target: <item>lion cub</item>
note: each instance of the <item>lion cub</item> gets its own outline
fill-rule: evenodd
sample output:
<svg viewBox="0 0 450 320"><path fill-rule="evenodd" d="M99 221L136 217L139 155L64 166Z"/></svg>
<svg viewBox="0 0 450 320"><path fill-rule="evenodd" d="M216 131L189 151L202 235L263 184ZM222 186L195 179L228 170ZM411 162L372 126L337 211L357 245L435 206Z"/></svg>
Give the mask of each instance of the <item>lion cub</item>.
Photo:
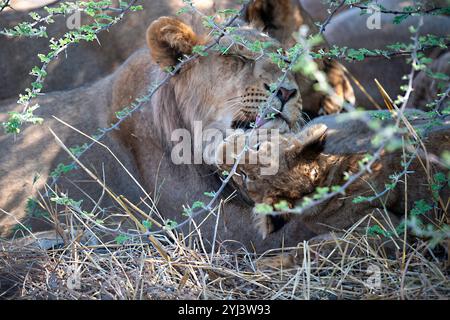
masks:
<svg viewBox="0 0 450 320"><path fill-rule="evenodd" d="M238 183L255 203L272 207L274 212L279 211L279 215L254 214L258 230L264 238L281 228L290 218L290 214L282 213L297 205L302 204L307 197L312 197L318 188L341 186L347 182L347 177L360 172L360 162L365 159L368 153L373 154L375 150L371 143L374 134L363 121L350 119L344 122L338 121L339 116L324 116L314 120L298 134L284 136L279 143L279 173L272 176L261 176L258 166L242 164L238 168L243 177ZM440 197L437 202L441 208L447 208L450 194L447 182L439 184L434 178L435 173L444 173L447 178L450 170L439 165L439 161L430 161L430 159L438 159L446 150L450 150L450 117L441 124L431 129L425 126L425 122L417 119L409 122L417 129L423 132L422 142L425 149L419 144L410 144L403 153L402 148L392 153L382 152L379 160L372 165L370 172L366 172L348 187L344 195L336 196L314 207L305 210L300 216L301 221L316 234L324 234L334 230L343 230L350 227L370 213L382 223L388 215L391 225L397 226L404 215L413 209L416 201L423 200L433 207L430 211L437 215L441 210L432 204L433 194L431 186L434 186L434 196ZM404 173L405 169L401 164L410 161L406 174L400 175L394 186L387 189L386 185L393 182L392 175ZM265 152L265 149L274 147L268 142L261 145L258 152ZM354 201L358 196L370 198L369 201ZM406 133L403 138L406 142L409 138ZM393 120L388 120L386 125L392 124ZM427 219L433 220L430 213Z"/></svg>

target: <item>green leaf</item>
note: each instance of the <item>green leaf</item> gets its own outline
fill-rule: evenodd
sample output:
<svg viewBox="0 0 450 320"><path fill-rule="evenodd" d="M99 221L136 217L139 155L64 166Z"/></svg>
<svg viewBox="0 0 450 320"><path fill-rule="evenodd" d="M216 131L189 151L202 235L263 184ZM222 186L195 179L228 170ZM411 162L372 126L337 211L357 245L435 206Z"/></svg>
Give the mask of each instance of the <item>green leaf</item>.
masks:
<svg viewBox="0 0 450 320"><path fill-rule="evenodd" d="M122 245L128 240L130 239L125 235L120 235L115 238L115 242L120 245Z"/></svg>
<svg viewBox="0 0 450 320"><path fill-rule="evenodd" d="M143 219L142 224L147 230L150 230L152 227L152 222L148 220L144 220Z"/></svg>
<svg viewBox="0 0 450 320"><path fill-rule="evenodd" d="M283 211L288 211L290 209L289 204L286 200L283 200L278 203L274 205L275 210L278 211L282 212Z"/></svg>
<svg viewBox="0 0 450 320"><path fill-rule="evenodd" d="M269 214L273 212L274 211L272 206L267 204L261 203L255 205L255 212L258 214Z"/></svg>

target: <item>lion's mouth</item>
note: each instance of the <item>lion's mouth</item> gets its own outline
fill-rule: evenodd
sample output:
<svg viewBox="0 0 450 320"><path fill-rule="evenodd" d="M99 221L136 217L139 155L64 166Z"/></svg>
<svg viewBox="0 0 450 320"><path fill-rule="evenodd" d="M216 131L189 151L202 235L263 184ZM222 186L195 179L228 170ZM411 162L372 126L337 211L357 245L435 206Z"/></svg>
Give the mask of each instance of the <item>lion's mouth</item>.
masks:
<svg viewBox="0 0 450 320"><path fill-rule="evenodd" d="M234 120L232 123L231 127L234 129L241 129L245 131L250 130L252 130L256 125L256 119L254 120L238 120L240 121Z"/></svg>
<svg viewBox="0 0 450 320"><path fill-rule="evenodd" d="M285 122L285 123L289 125L290 123L289 119L287 119L285 115L281 113L277 113L273 117L267 118L262 117L258 115L254 118L250 118L243 120L234 120L230 126L234 129L241 129L245 131L251 130L255 128L257 129L262 127L276 120L281 120Z"/></svg>

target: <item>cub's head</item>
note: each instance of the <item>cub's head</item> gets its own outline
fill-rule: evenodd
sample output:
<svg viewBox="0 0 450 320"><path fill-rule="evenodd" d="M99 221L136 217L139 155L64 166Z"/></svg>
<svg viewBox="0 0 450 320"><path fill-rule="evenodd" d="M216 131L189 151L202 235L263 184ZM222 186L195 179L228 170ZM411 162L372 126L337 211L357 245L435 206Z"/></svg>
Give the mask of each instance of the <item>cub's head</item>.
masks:
<svg viewBox="0 0 450 320"><path fill-rule="evenodd" d="M266 176L261 176L259 166L250 164L246 164L240 165L239 170L241 177L237 177L238 183L241 187L255 203L264 203L272 206L282 200L286 200L293 205L295 201L314 192L319 183L324 173L324 166L323 159L320 155L324 148L326 141L328 126L321 124L307 126L296 134L289 134L281 136L280 142L272 142L268 141L261 144L258 153L264 153L268 154L273 153L273 149L278 148L278 167L279 169L277 174ZM257 151L250 149L250 153Z"/></svg>
<svg viewBox="0 0 450 320"><path fill-rule="evenodd" d="M283 74L276 64L274 64L268 56L253 52L244 45L234 43L230 37L225 36L220 41L220 46L227 49L225 55L217 50L209 50L207 54L191 61L183 67L180 73L173 77L160 95L164 100L171 100L171 104L163 101L165 111L161 105L159 113L173 116L176 112L177 121L176 125L191 129L194 121L202 121L203 128L213 128L223 130L234 128L250 129L252 124L257 121L265 128L276 128L286 132L298 127L301 120L302 108L300 93L293 74L288 73L270 104L273 112L271 119L257 119L261 107L273 95L270 90L272 84L276 84ZM215 40L196 34L189 26L177 19L163 16L151 24L147 32L147 40L153 61L162 69L174 66L186 55L190 55L197 46L209 46ZM247 26L238 28L233 34L244 39L249 43L257 41L268 43L265 52L275 51L281 47L280 43L258 30ZM172 130L177 128L166 128Z"/></svg>

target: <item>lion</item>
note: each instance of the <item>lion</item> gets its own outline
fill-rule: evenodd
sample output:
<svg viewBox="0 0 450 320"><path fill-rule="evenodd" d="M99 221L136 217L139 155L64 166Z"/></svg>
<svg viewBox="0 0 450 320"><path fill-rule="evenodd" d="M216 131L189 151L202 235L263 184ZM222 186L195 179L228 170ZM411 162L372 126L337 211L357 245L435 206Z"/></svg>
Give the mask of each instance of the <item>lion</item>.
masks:
<svg viewBox="0 0 450 320"><path fill-rule="evenodd" d="M154 0L143 3L144 10L126 15L124 20L107 32L99 35L100 46L89 43L81 43L67 51L67 59L63 56L49 66L50 71L43 90L47 92L75 88L105 76L114 70L136 50L145 45L144 40L146 24L163 15L172 15L183 6L181 0L165 1ZM345 11L335 16L325 30L325 39L332 45L373 49L397 42L408 42L410 38L408 26L417 24L417 18L410 17L400 25L392 26L392 15L382 15L382 30L370 30L366 27L367 15L360 17L360 9ZM243 18L272 35L286 45L292 44L292 33L302 24L307 25L313 34L318 31L313 21L320 12L326 13L326 10L315 7L320 1L313 1L313 5L307 1L282 1L258 0L249 5ZM32 80L28 75L32 67L39 64L37 53L48 52L48 39L36 39L16 38L5 41L0 49L0 70L6 80L0 88L0 100L17 95L30 86ZM321 114L328 114L341 111L343 101L352 103L356 100L358 106L373 109L375 104L365 94L349 81L340 64L335 61L328 63L317 61L322 69L329 75L329 79L338 94L337 100L313 90L314 83L298 74L298 79L304 101L304 111L311 119ZM363 62L343 63L379 105L384 108L383 101L373 79L378 79L393 99L399 94L403 75L410 71L402 56L389 59L381 58L368 58ZM442 36L449 27L449 18L432 16L426 16L422 34L434 34ZM0 22L0 27L11 27L29 18L27 12L2 12ZM48 26L50 34L57 37L67 32L66 21L59 16L54 24ZM232 0L215 0L216 8L230 8L236 6ZM398 9L398 1L388 0L381 2L386 8ZM22 63L5 63L13 56ZM39 9L37 13L45 16L45 10ZM196 1L196 6L202 5L203 1ZM328 47L325 42L322 47Z"/></svg>
<svg viewBox="0 0 450 320"><path fill-rule="evenodd" d="M66 125L62 121L86 134L93 134L97 128L107 127L117 120L115 114L138 98L148 93L148 88L168 75L164 68L174 65L184 54L190 54L195 46L210 44L213 40L195 32L190 26L175 18L161 17L149 26L146 39L149 49L139 50L111 75L93 84L69 91L54 92L38 98L34 101L42 106L36 113L46 119L43 126L28 126L15 138L3 135L0 139L1 154L0 189L2 193L0 200L0 219L1 233L4 237L18 221L27 221L27 200L30 195L47 205L46 210L56 218L63 208L39 197L48 191L51 197L66 195L75 200L84 200L81 207L87 211L100 207L107 216L118 214L121 210L111 197L105 196L105 184L112 193L122 196L137 204L150 197L156 203L152 211L143 204L141 210L161 215L166 220L183 221L183 206L190 206L196 201L207 203L211 199L204 193L218 190L221 184L221 175L214 166L206 163L176 165L172 162L171 151L174 143L171 138L174 129L183 129L192 133L196 121L201 121L204 128L212 128L222 131L239 128L249 131L248 124L256 120L260 103L251 100L266 100L270 95L267 85L278 80L283 72L265 56L255 60L255 53L236 45L230 47L228 54L212 51L186 65L162 87L144 107L103 140L103 145L95 145L81 159L82 165L99 179L94 178L81 169L67 172L59 181L58 185L49 189L53 169L61 163L70 163L62 144L69 147L91 141ZM252 232L243 231L242 226L252 224L252 203L239 193L232 197L236 190L231 184L223 194L225 201L216 227L216 218L204 220L204 215L194 218L198 226L201 222L202 238L206 246L211 243L217 226L217 241L233 240L227 244L232 248L244 246L250 250L260 252L285 245L293 245L310 237L311 233L298 224L287 225L283 231L263 240ZM303 120L301 94L293 74L289 71L281 87L282 92L273 102L273 106L281 111L280 115L268 121L263 127L278 129L282 132L298 131ZM257 30L244 25L235 31L249 40L270 41L274 45L267 50L274 50L281 44ZM43 224L42 219L29 218L33 233L56 226ZM1 106L1 122L6 120L5 112L21 108L12 102ZM190 228L187 224L181 231L186 232ZM227 45L228 36L221 39ZM54 140L53 131L61 143Z"/></svg>
<svg viewBox="0 0 450 320"><path fill-rule="evenodd" d="M312 0L299 0L306 11L310 13L314 21L323 22L327 19L329 15L328 11L329 7L327 4L322 1ZM379 0L375 3L382 6L387 10L402 10L408 6L414 6L418 4L416 1L404 0ZM425 10L427 10L438 7L440 8L445 7L450 5L449 0L427 0L420 3ZM345 7L337 11L338 14L346 10L349 7Z"/></svg>
<svg viewBox="0 0 450 320"><path fill-rule="evenodd" d="M441 112L444 109L445 103L448 100L449 94L447 87L450 77L450 52L448 52L435 59L429 66L429 70L433 73L437 74L437 76L432 76L426 71L421 71L414 79L413 86L414 90L408 103L408 107L413 108L416 106L424 106L426 110L436 109ZM427 107L428 103L438 101L439 106L431 105L429 109ZM445 97L440 95L445 93Z"/></svg>
<svg viewBox="0 0 450 320"><path fill-rule="evenodd" d="M326 38L331 46L336 45L340 47L355 48L355 49L364 48L371 50L380 49L391 51L387 46L397 43L412 43L410 26L418 27L420 17L409 17L400 24L394 24L392 15L382 14L380 18L380 29L371 29L367 28L368 15L361 15L360 9L350 9L335 16L324 32ZM381 57L367 57L362 61L341 61L350 73L350 78L355 78L363 87L366 93L357 86L353 84L357 105L367 109L386 108L383 98L374 79L379 81L393 101L403 93L400 88L407 83L403 77L411 72L411 65L406 62L407 56L398 55L389 58ZM450 26L450 16L423 16L424 24L419 30L420 35L434 35L438 37L447 37ZM435 59L439 58L446 53L447 49L437 49L424 51L428 57ZM417 105L410 105L414 108L426 110L425 105L436 98L432 96L431 100L423 101ZM416 91L422 91L430 89L427 84L416 81ZM437 91L435 87L432 91Z"/></svg>
<svg viewBox="0 0 450 320"><path fill-rule="evenodd" d="M44 92L48 92L72 89L104 77L109 74L120 65L137 50L145 46L145 30L150 22L163 15L174 15L183 5L181 0L175 1L146 1L142 4L145 10L128 13L121 22L110 28L110 32L101 32L98 36L98 43L90 43L83 41L68 50L49 66L49 74L45 81ZM3 76L4 81L0 87L0 100L17 96L31 85L32 79L29 74L33 67L41 65L38 54L45 54L49 52L49 38L10 38L0 35L2 45L0 49L0 72ZM27 11L10 11L0 13L0 29L11 28L24 21L32 21ZM48 35L55 38L59 38L69 31L67 24L68 17L56 16L54 23L46 25ZM42 17L47 16L47 11L43 8L32 10ZM83 15L81 21L82 25L91 22ZM47 5L51 8L59 5L59 0L58 3ZM116 7L119 1L114 1Z"/></svg>
<svg viewBox="0 0 450 320"><path fill-rule="evenodd" d="M8 2L8 6L4 8L4 11L12 10L19 11L25 11L39 8L52 3L56 1L57 0L37 0L30 2L31 1L21 0L11 0Z"/></svg>
<svg viewBox="0 0 450 320"><path fill-rule="evenodd" d="M123 21L112 27L109 32L99 33L99 44L82 42L76 47L70 48L65 55L67 58L61 57L50 65L43 91L49 92L75 88L103 77L110 73L135 51L145 46L145 31L148 23L163 15L173 15L185 4L180 0L171 2L155 0L143 3L144 10L127 14ZM292 46L295 42L294 33L303 25L309 26L310 33L317 33L317 28L312 20L297 0L256 0L247 5L241 18L245 22L279 40L284 48ZM33 66L40 64L37 54L48 51L48 39L39 39L15 38L6 40L0 49L0 72L7 81L0 88L0 100L20 94L30 86L32 80L28 75ZM314 82L298 73L296 77L304 100L305 112L312 118L321 113L329 113L338 112L342 109L344 102L355 103L352 85L338 62L334 60L318 60L319 68L325 72L336 95L325 94L314 90ZM27 13L1 13L0 27L11 27L22 21L27 20ZM55 37L63 35L67 30L65 17L56 17L56 22L48 26L48 33ZM214 8L238 8L236 1L228 0L216 0ZM193 3L207 13L211 11L207 5L214 1L197 0ZM182 15L184 22L196 25L190 15ZM45 15L44 8L36 11L41 16ZM13 57L18 63L6 63ZM83 18L82 24L90 21ZM326 48L325 42L319 47Z"/></svg>
<svg viewBox="0 0 450 320"><path fill-rule="evenodd" d="M280 215L267 215L255 212L255 225L263 239L280 228L295 215L282 212L301 204L315 193L318 188L330 188L345 185L347 175L357 174L361 169L360 165L367 155L375 152L377 148L371 144L374 134L364 120L341 119L335 115L316 118L302 129L300 133L284 135L279 145L269 141L263 142L258 150L250 149L248 153L267 153L270 148L280 147L278 174L264 176L260 174L260 166L246 162L240 165L236 181L254 202L270 206L274 213L278 211ZM423 118L425 114L411 109L407 114L412 125L421 133L425 152L420 148L408 169L407 178L400 180L392 189L387 189L386 184L390 183L392 174L404 172L402 162L409 161L409 154L404 155L402 150L391 152L383 151L379 159L371 167L370 171L366 172L347 188L344 195L335 196L303 212L298 216L297 223L302 223L322 239L330 238L327 234L348 229L368 215L372 215L378 221L384 223L383 228L387 230L399 225L406 212L411 210L417 201L424 200L428 202L439 194L439 204L446 210L450 193L446 183L436 190L436 182L432 177L437 173L449 174L450 170L440 163L433 163L427 160L428 154L439 157L450 148L450 117L445 117L440 125L429 128ZM426 219L426 223L434 223L440 217L430 214ZM353 201L360 196L370 197L378 195L368 201ZM226 142L220 147L227 148L233 142ZM375 118L375 114L366 112L364 115ZM415 152L414 147L408 153ZM393 120L386 121L385 126ZM407 140L407 134L402 137ZM284 203L284 207L277 207Z"/></svg>

